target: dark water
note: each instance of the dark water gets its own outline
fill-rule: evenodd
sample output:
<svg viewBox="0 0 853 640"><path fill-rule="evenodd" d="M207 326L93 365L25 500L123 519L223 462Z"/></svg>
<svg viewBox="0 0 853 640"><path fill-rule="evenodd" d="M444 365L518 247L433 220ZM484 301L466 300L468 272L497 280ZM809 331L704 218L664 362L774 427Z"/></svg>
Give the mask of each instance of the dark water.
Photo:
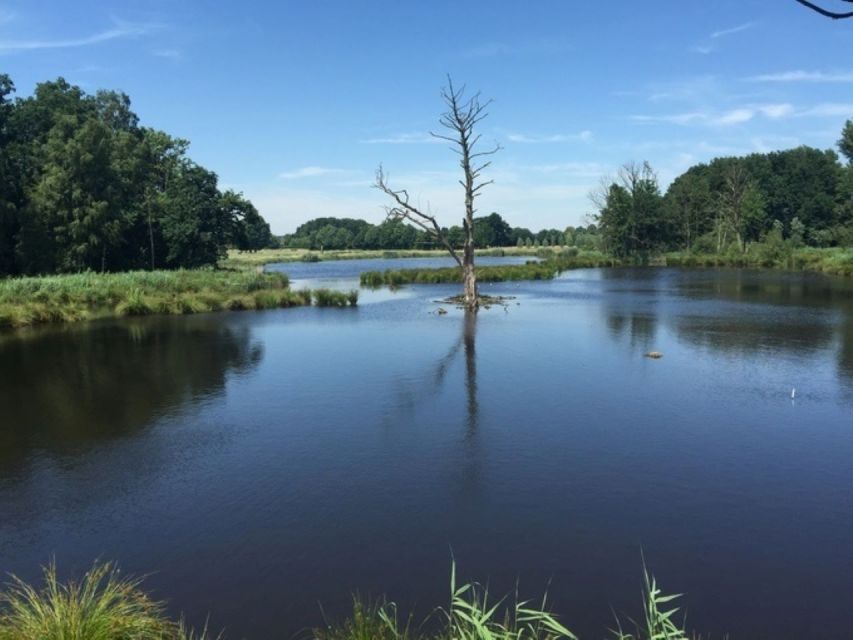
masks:
<svg viewBox="0 0 853 640"><path fill-rule="evenodd" d="M691 627L736 638L850 638L848 609L853 590L853 294L850 283L813 275L649 269L576 271L554 282L485 286L487 292L515 295L519 304L466 318L454 309L442 317L429 313L454 287L423 287L363 294L359 309L302 309L114 322L0 338L0 569L31 578L53 554L65 572L82 570L97 557L118 560L126 573L152 573L146 584L194 622L227 629L230 638L286 638L322 620L319 601L330 617L346 608L351 591L383 593L424 613L447 599L451 548L464 576L490 581L494 591L508 591L519 577L522 591L536 596L550 579L550 595L569 627L589 638L602 638L615 610L638 616L642 553L666 590L686 593ZM349 285L364 263L285 265L295 280ZM665 352L661 361L642 357L652 349Z"/></svg>

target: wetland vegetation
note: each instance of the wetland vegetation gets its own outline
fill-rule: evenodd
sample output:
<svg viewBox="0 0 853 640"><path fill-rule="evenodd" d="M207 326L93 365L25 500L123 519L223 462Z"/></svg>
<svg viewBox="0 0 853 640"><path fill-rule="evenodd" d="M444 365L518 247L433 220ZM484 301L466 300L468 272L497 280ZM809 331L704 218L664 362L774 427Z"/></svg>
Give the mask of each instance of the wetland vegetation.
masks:
<svg viewBox="0 0 853 640"><path fill-rule="evenodd" d="M164 603L153 600L143 589L141 580L122 576L115 566L107 563L97 563L78 580L61 581L54 563L43 569L42 584L33 585L14 577L0 594L0 640L224 640L225 635L212 633L205 627L200 633L189 629L183 621L169 618ZM396 604L386 599L368 600L354 594L351 615L342 621L331 621L302 636L308 640L579 640L577 636L549 610L548 594L534 600L521 599L520 593L495 598L488 587L475 582L458 583L455 562L451 568L448 606L436 609L426 620L418 621L400 611ZM648 571L644 571L642 614L636 622L615 620L616 630L609 633L616 640L688 640L680 609L671 603L680 596L664 594Z"/></svg>

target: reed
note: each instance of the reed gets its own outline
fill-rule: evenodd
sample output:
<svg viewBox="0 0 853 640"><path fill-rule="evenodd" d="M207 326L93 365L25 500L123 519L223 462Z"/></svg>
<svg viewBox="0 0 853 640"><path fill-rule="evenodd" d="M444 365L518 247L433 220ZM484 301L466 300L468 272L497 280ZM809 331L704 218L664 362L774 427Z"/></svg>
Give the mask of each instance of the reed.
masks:
<svg viewBox="0 0 853 640"><path fill-rule="evenodd" d="M181 315L232 310L268 309L311 305L312 292L290 290L287 275L278 272L270 273L201 269L169 271L142 271L111 274L92 273L4 279L0 281L0 329L16 328L49 323L68 323L110 316ZM358 292L332 293L316 297L318 306L356 306Z"/></svg>
<svg viewBox="0 0 853 640"><path fill-rule="evenodd" d="M195 633L181 620L176 621L168 617L163 603L152 600L142 589L140 580L121 576L113 564L96 563L79 581L60 582L55 565L51 564L43 569L43 586L38 588L15 578L0 595L0 640L213 640L207 628ZM459 583L454 562L451 569L448 607L438 609L416 626L412 616L401 616L396 605L386 599L370 601L354 596L351 615L341 622L314 629L309 636L312 640L577 640L577 636L565 626L549 608L547 594L537 601L519 599L518 592L495 599L486 587L474 582ZM681 596L664 594L651 574L644 570L643 615L633 624L635 631L627 634L618 622L611 635L618 640L689 640L682 620L678 621L679 609L671 604Z"/></svg>

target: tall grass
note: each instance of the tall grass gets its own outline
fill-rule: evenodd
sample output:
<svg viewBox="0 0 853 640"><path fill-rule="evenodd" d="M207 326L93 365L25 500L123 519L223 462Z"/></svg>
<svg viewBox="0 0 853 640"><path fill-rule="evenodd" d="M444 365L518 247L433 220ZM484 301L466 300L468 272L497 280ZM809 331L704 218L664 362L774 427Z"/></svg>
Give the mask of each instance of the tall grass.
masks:
<svg viewBox="0 0 853 640"><path fill-rule="evenodd" d="M353 290L344 292L327 289L318 289L313 291L314 304L319 307L345 307L347 306L356 307L358 299L358 290Z"/></svg>
<svg viewBox="0 0 853 640"><path fill-rule="evenodd" d="M354 597L352 615L342 623L315 630L312 635L315 640L577 640L577 636L559 621L548 608L547 593L540 601L520 600L517 592L506 597L495 599L489 594L488 588L473 582L457 584L455 562L451 568L449 608L436 610L427 620L415 627L410 616L401 622L397 607L393 602L368 603ZM679 609L671 607L669 603L681 596L664 594L648 571L644 571L643 618L634 624L635 633L625 633L617 619L617 629L610 632L616 640L688 640L688 634L676 620Z"/></svg>
<svg viewBox="0 0 853 640"><path fill-rule="evenodd" d="M59 582L55 565L51 564L43 569L44 585L39 589L16 578L0 596L0 640L191 640L203 640L208 634L196 635L182 624L171 621L166 617L163 604L153 600L141 590L139 580L122 577L112 564L96 564L79 581Z"/></svg>
<svg viewBox="0 0 853 640"><path fill-rule="evenodd" d="M475 268L478 282L492 282L530 280L551 280L564 270L586 267L615 266L622 263L619 260L597 252L581 252L568 249L561 252L547 250L547 259L540 261L529 261L525 264L484 266ZM461 283L461 270L456 267L443 268L403 269L364 272L360 276L360 282L363 286L376 287L385 285L393 287L407 284Z"/></svg>
<svg viewBox="0 0 853 640"><path fill-rule="evenodd" d="M358 292L317 296L308 291L292 291L286 274L257 272L252 270L228 271L199 269L193 270L128 272L115 274L87 273L38 277L15 278L0 280L0 328L15 328L46 323L65 323L110 316L140 316L158 314L189 314L229 310L251 310L310 305L313 297L320 306L356 306Z"/></svg>
<svg viewBox="0 0 853 640"><path fill-rule="evenodd" d="M37 588L15 578L0 595L0 640L212 640L206 628L197 634L182 622L168 618L163 603L152 600L141 588L139 579L122 577L113 564L96 563L79 581L60 582L54 563L43 569L43 586ZM395 604L386 600L368 601L354 596L351 615L342 622L330 624L311 633L312 640L578 640L576 636L549 609L546 595L536 602L520 599L518 593L497 599L490 595L488 588L474 582L458 583L455 562L451 567L449 602L447 608L440 608L415 627L412 617L401 617ZM634 624L635 632L627 633L619 626L611 635L618 640L688 640L689 636L676 618L680 610L670 604L680 596L663 594L650 572L644 571L643 617Z"/></svg>

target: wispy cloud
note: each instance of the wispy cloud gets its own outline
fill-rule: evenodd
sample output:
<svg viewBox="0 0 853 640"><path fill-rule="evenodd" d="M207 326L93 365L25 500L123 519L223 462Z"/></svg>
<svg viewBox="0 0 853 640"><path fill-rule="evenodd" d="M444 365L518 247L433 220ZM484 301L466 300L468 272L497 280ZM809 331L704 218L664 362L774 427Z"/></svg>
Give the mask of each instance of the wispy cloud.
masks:
<svg viewBox="0 0 853 640"><path fill-rule="evenodd" d="M77 38L39 39L13 40L0 40L0 53L6 53L37 50L71 48L90 46L114 40L126 38L143 36L163 27L161 25L124 22L125 21L114 20L115 25L111 28L91 35Z"/></svg>
<svg viewBox="0 0 853 640"><path fill-rule="evenodd" d="M578 141L588 142L592 140L593 136L592 132L588 130L584 130L576 134L531 135L515 133L507 135L507 139L512 142L521 143L554 143Z"/></svg>
<svg viewBox="0 0 853 640"><path fill-rule="evenodd" d="M379 137L360 140L361 144L416 144L439 143L444 142L428 133L415 132L417 133L405 133L395 134L383 137Z"/></svg>
<svg viewBox="0 0 853 640"><path fill-rule="evenodd" d="M182 52L177 49L155 49L150 52L153 56L157 57L170 59L177 60L182 58Z"/></svg>
<svg viewBox="0 0 853 640"><path fill-rule="evenodd" d="M279 174L279 178L289 180L318 177L332 175L339 175L347 172L343 169L331 168L316 166L306 166L292 171L284 172Z"/></svg>
<svg viewBox="0 0 853 640"><path fill-rule="evenodd" d="M715 51L714 47L707 45L696 45L690 48L691 52L704 55L709 55Z"/></svg>
<svg viewBox="0 0 853 640"><path fill-rule="evenodd" d="M649 123L667 123L681 125L697 124L715 126L729 126L746 123L761 115L769 119L778 119L790 116L796 115L794 107L787 103L773 104L747 105L720 112L696 111L675 114L653 115L633 115L630 119L636 122Z"/></svg>
<svg viewBox="0 0 853 640"><path fill-rule="evenodd" d="M771 83L794 83L798 82L811 83L849 83L853 82L853 71L836 71L832 72L816 71L793 70L789 71L751 76L743 79L748 82Z"/></svg>
<svg viewBox="0 0 853 640"><path fill-rule="evenodd" d="M518 43L506 43L500 42L484 43L461 52L463 57L474 58L484 58L514 55L533 55L562 53L571 49L570 43L562 38L552 38L544 37L539 39Z"/></svg>
<svg viewBox="0 0 853 640"><path fill-rule="evenodd" d="M757 23L753 22L748 22L736 26L716 31L710 34L710 39L715 39L745 31L754 27Z"/></svg>
<svg viewBox="0 0 853 640"><path fill-rule="evenodd" d="M595 178L605 173L606 167L600 163L594 162L564 162L551 164L526 166L522 168L538 173L547 174L567 175L572 177L589 178Z"/></svg>
<svg viewBox="0 0 853 640"><path fill-rule="evenodd" d="M809 117L840 117L849 118L853 117L853 104L849 103L822 103L803 110L794 115Z"/></svg>

